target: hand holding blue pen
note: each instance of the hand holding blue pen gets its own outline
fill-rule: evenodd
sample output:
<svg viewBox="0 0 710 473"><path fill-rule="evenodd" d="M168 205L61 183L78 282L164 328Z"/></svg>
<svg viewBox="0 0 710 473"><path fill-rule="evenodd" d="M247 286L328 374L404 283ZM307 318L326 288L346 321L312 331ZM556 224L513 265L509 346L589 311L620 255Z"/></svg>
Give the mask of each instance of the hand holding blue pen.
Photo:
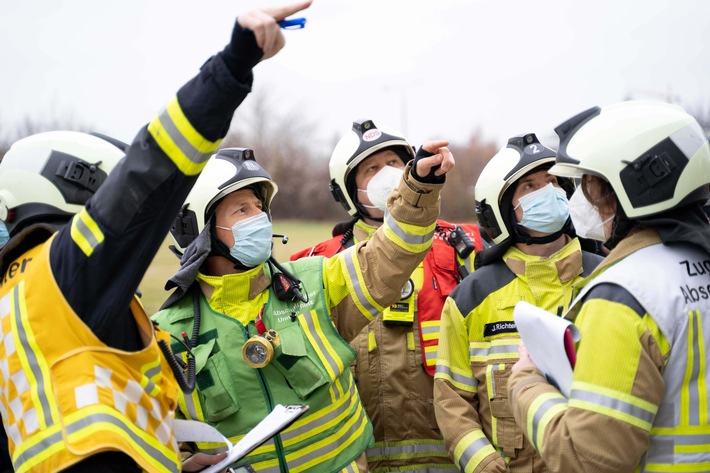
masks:
<svg viewBox="0 0 710 473"><path fill-rule="evenodd" d="M300 29L305 28L306 18L300 17L302 18L285 19L277 22L279 26L283 29Z"/></svg>
<svg viewBox="0 0 710 473"><path fill-rule="evenodd" d="M236 20L240 26L253 32L258 45L264 53L262 60L268 59L276 54L285 44L285 39L281 30L284 29L299 29L305 26L305 18L300 18L286 19L289 17L311 6L312 0L304 0L286 6L267 8L253 11L239 16Z"/></svg>

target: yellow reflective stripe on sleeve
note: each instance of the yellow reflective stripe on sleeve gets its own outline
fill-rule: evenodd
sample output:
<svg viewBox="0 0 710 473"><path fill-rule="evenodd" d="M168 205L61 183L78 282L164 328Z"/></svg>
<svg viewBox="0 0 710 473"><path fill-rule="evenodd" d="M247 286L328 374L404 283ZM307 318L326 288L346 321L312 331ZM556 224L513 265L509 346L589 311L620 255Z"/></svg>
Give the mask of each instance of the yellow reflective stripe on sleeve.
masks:
<svg viewBox="0 0 710 473"><path fill-rule="evenodd" d="M388 239L407 251L414 253L420 253L428 250L431 245L436 223L430 225L425 227L398 222L387 212L384 219L384 231Z"/></svg>
<svg viewBox="0 0 710 473"><path fill-rule="evenodd" d="M649 432L658 409L656 405L635 396L588 383L577 381L573 381L570 395L569 406L605 415L638 427Z"/></svg>
<svg viewBox="0 0 710 473"><path fill-rule="evenodd" d="M167 106L148 126L148 130L163 151L173 162L183 174L191 176L199 173L204 167L209 158L221 143L221 139L214 142L207 140L196 130L185 116L179 104L176 95Z"/></svg>
<svg viewBox="0 0 710 473"><path fill-rule="evenodd" d="M702 318L699 311L690 311L688 315L687 363L680 395L680 424L686 426L693 425L708 425L708 403L707 399L708 394L704 376L698 376L697 373L706 373L706 356L703 333ZM692 380L697 379L697 384Z"/></svg>
<svg viewBox="0 0 710 473"><path fill-rule="evenodd" d="M367 289L361 270L359 263L359 259L356 250L357 246L353 246L334 256L342 259L345 264L349 280L352 286L352 299L355 304L363 315L364 315L371 321L386 308L376 303Z"/></svg>
<svg viewBox="0 0 710 473"><path fill-rule="evenodd" d="M375 334L374 332L369 332L368 335L368 352L372 352L373 351L377 348L377 344Z"/></svg>
<svg viewBox="0 0 710 473"><path fill-rule="evenodd" d="M71 237L75 243L87 257L91 256L95 248L104 241L104 235L97 224L89 214L85 208L73 217L71 228Z"/></svg>
<svg viewBox="0 0 710 473"><path fill-rule="evenodd" d="M454 459L463 472L473 472L475 469L487 456L496 452L492 445L486 437L482 430L477 430L471 432L463 437L455 447L454 452Z"/></svg>
<svg viewBox="0 0 710 473"><path fill-rule="evenodd" d="M478 341L470 341L470 362L486 362L490 360L517 359L519 356L517 347L520 339L501 339L488 342Z"/></svg>
<svg viewBox="0 0 710 473"><path fill-rule="evenodd" d="M528 409L526 426L527 434L534 448L539 451L544 442L544 434L547 426L552 418L567 409L567 400L561 393L546 393L536 398Z"/></svg>
<svg viewBox="0 0 710 473"><path fill-rule="evenodd" d="M425 341L438 340L440 336L440 323L439 319L434 321L425 321L421 322L420 326L422 338Z"/></svg>
<svg viewBox="0 0 710 473"><path fill-rule="evenodd" d="M414 351L415 349L415 345L414 334L411 332L407 332L407 347L409 351Z"/></svg>
<svg viewBox="0 0 710 473"><path fill-rule="evenodd" d="M477 379L472 376L472 372L464 373L458 369L448 365L448 360L438 359L435 374L435 379L444 379L456 388L463 391L472 392L472 393L476 391L478 383Z"/></svg>

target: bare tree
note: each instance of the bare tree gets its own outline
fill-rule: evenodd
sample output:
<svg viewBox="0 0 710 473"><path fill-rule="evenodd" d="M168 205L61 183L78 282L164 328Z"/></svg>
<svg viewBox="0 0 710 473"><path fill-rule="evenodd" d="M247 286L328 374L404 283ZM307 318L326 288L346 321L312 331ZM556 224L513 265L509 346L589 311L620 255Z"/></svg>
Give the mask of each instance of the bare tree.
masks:
<svg viewBox="0 0 710 473"><path fill-rule="evenodd" d="M444 219L459 222L471 222L476 220L473 188L483 168L497 151L495 143L484 140L481 130L472 133L467 143L463 145L452 144L450 148L456 160L456 166L452 172L447 175L447 182L442 192L442 207L441 214Z"/></svg>
<svg viewBox="0 0 710 473"><path fill-rule="evenodd" d="M336 220L345 214L336 206L328 189L329 175L328 165L329 151L334 145L329 146L318 141L315 136L316 124L304 118L305 114L297 107L285 113L280 113L270 104L276 99L257 92L252 94L250 103L245 103L246 107L239 109L231 130L223 142L222 147L243 147L253 149L257 160L269 173L279 187L279 191L273 202L272 213L277 218L324 220Z"/></svg>

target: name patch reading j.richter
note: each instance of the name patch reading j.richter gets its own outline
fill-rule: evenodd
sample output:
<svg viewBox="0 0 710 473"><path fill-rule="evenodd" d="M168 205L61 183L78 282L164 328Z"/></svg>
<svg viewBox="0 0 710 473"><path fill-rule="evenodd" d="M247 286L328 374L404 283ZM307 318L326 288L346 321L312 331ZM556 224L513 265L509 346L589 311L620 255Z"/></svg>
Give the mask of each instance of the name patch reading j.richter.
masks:
<svg viewBox="0 0 710 473"><path fill-rule="evenodd" d="M509 321L505 321L501 322L498 322L486 324L484 327L484 336L486 337L500 334L505 333L517 333L517 328L515 322Z"/></svg>

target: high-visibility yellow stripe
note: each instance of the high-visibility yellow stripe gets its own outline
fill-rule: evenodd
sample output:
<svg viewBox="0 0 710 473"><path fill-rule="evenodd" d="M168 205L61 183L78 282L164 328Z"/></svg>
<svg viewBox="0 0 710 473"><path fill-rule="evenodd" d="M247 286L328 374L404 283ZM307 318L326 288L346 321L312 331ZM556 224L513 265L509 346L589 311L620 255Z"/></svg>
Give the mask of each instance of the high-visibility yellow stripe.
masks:
<svg viewBox="0 0 710 473"><path fill-rule="evenodd" d="M343 259L352 286L353 300L358 309L368 320L372 320L379 314L384 311L385 307L376 302L369 292L362 272L358 254L355 250L358 247L351 247L335 256Z"/></svg>
<svg viewBox="0 0 710 473"><path fill-rule="evenodd" d="M162 377L162 372L160 362L160 358L156 358L156 359L140 367L140 370L143 375L141 379L140 385L147 393L149 395L153 397L157 394L158 388L157 384Z"/></svg>
<svg viewBox="0 0 710 473"><path fill-rule="evenodd" d="M687 473L707 473L710 469L710 462L701 462L703 463L681 464L674 465L666 464L655 464L647 463L644 467L644 472L661 472L666 473L670 472Z"/></svg>
<svg viewBox="0 0 710 473"><path fill-rule="evenodd" d="M574 381L572 385L572 390L570 395L569 406L603 414L646 430L650 431L653 419L659 407L636 396L584 382Z"/></svg>
<svg viewBox="0 0 710 473"><path fill-rule="evenodd" d="M326 430L340 423L347 417L351 415L353 411L357 412L361 405L354 393L354 389L352 386L348 396L344 396L339 399L333 404L322 409L304 419L300 419L293 423L286 431L282 432L282 442L284 446L289 446L307 440L312 437L314 433Z"/></svg>
<svg viewBox="0 0 710 473"><path fill-rule="evenodd" d="M317 442L311 444L307 447L288 455L286 459L289 465L289 471L293 473L299 473L308 469L316 466L326 460L330 460L338 455L347 448L351 447L354 442L362 436L368 424L367 418L363 411L362 404L358 402L357 412L352 416L348 420L341 428L338 432ZM321 449L320 453L310 460L299 465L291 466L292 462L316 451ZM341 437L351 431L350 435L346 439Z"/></svg>
<svg viewBox="0 0 710 473"><path fill-rule="evenodd" d="M450 366L447 359L439 358L436 366L435 379L443 379L459 390L475 393L477 386L477 380L474 378L470 368L466 373L460 369L461 368Z"/></svg>
<svg viewBox="0 0 710 473"><path fill-rule="evenodd" d="M320 324L320 318L316 316L316 311L312 310L312 320L317 333L323 346L327 352L327 357L335 363L338 369L337 373L332 371L330 364L326 364L326 368L329 372L333 380L337 379L344 370L345 367L342 360L330 342L330 337L327 337L323 331ZM318 347L320 345L314 345L314 347Z"/></svg>
<svg viewBox="0 0 710 473"><path fill-rule="evenodd" d="M13 325L13 337L24 372L28 378L34 406L36 410L40 429L45 430L53 419L59 418L56 400L52 391L50 373L48 364L30 326L24 293L26 284L22 280L13 292L16 296L15 301L12 305L11 314ZM19 340L17 322L22 325L21 330L26 339L25 343ZM30 350L37 366L32 366L26 350ZM48 404L50 412L45 412L42 406ZM41 380L35 376L37 369ZM44 399L43 403L40 397Z"/></svg>
<svg viewBox="0 0 710 473"><path fill-rule="evenodd" d="M568 405L564 396L558 393L545 393L535 399L528 410L526 426L527 432L533 446L539 451L542 447L544 443L544 436L546 428L550 421L560 413L567 409Z"/></svg>
<svg viewBox="0 0 710 473"><path fill-rule="evenodd" d="M690 398L691 396L689 391L690 387L690 381L692 377L694 366L693 367L694 355L694 332L693 313L692 311L687 313L689 317L687 337L687 355L686 359L687 361L684 376L684 380L681 387L679 412L680 422L681 425L690 425Z"/></svg>
<svg viewBox="0 0 710 473"><path fill-rule="evenodd" d="M377 344L375 334L374 332L369 332L368 335L368 352L371 352L377 348Z"/></svg>
<svg viewBox="0 0 710 473"><path fill-rule="evenodd" d="M221 142L221 139L214 142L205 139L192 125L184 114L176 97L174 97L163 112L153 119L149 125L148 130L163 151L185 175L194 175L199 173L205 166L209 157L217 148Z"/></svg>
<svg viewBox="0 0 710 473"><path fill-rule="evenodd" d="M493 340L489 342L471 341L469 345L470 359L471 362L484 362L501 360L506 359L516 359L519 357L518 348L519 338L513 339L505 339Z"/></svg>
<svg viewBox="0 0 710 473"><path fill-rule="evenodd" d="M702 318L699 310L694 312L694 318L697 324L698 356L699 362L698 373L706 373L707 356L706 352L703 324L703 318ZM705 376L699 376L697 382L698 396L699 406L698 404L699 421L700 425L708 425L708 391Z"/></svg>
<svg viewBox="0 0 710 473"><path fill-rule="evenodd" d="M414 334L411 332L407 332L407 347L409 351L414 351L415 349L415 345Z"/></svg>
<svg viewBox="0 0 710 473"><path fill-rule="evenodd" d="M454 458L462 471L471 472L489 455L495 453L495 450L486 437L482 430L475 430L464 436L454 448Z"/></svg>
<svg viewBox="0 0 710 473"><path fill-rule="evenodd" d="M386 237L398 246L412 253L419 253L427 251L431 246L433 233L436 225L435 223L425 227L407 224L396 221L388 214L386 215L390 218L385 218L383 226Z"/></svg>
<svg viewBox="0 0 710 473"><path fill-rule="evenodd" d="M104 235L98 225L84 208L72 219L71 234L72 239L87 257L91 256L95 248L104 241Z"/></svg>
<svg viewBox="0 0 710 473"><path fill-rule="evenodd" d="M27 461L21 462L18 466L17 460L25 451L34 449L37 444L47 439L56 434L59 440L61 440L60 432L61 428L61 424L55 424L34 435L29 439L18 445L13 454L13 462L15 469L15 473L21 473L33 471L35 467L58 452L64 450L64 445L62 441L57 441L49 446L43 446L39 453L32 455Z"/></svg>
<svg viewBox="0 0 710 473"><path fill-rule="evenodd" d="M505 365L501 364L490 364L486 366L486 378L488 381L488 396L489 402L495 398L495 390L496 392L494 371L499 371L503 369ZM499 444L497 428L497 418L491 414L491 426L492 438L491 440L492 444L497 445Z"/></svg>

